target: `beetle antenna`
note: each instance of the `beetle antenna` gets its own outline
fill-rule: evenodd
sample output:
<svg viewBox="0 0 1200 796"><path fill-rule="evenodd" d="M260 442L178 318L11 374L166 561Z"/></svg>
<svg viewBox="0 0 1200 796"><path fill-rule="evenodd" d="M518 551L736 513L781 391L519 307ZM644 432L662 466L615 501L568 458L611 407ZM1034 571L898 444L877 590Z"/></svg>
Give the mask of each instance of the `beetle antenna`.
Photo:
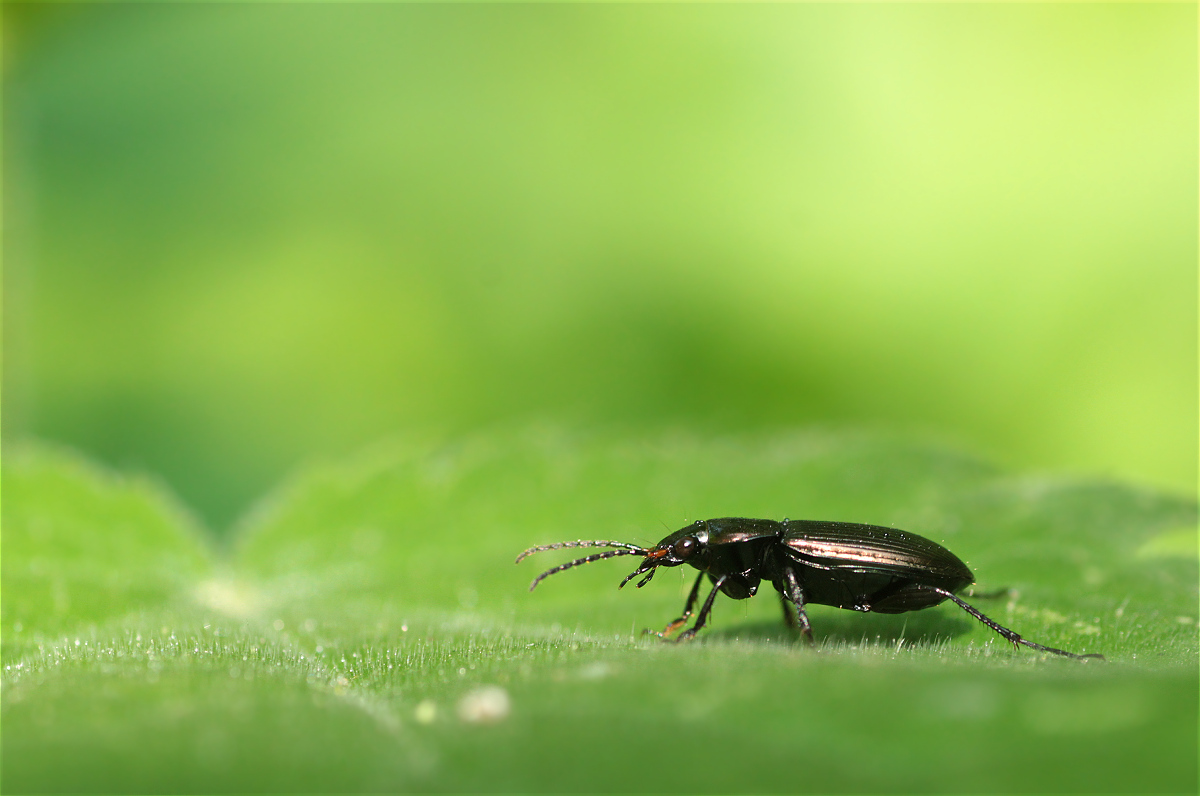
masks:
<svg viewBox="0 0 1200 796"><path fill-rule="evenodd" d="M516 559L515 563L519 563L525 558L535 553L544 551L568 548L595 547L611 547L624 549L640 554L645 554L648 550L639 546L624 542L597 540L577 540L532 547L522 552Z"/></svg>
<svg viewBox="0 0 1200 796"><path fill-rule="evenodd" d="M529 588L531 592L543 579L549 576L576 566L600 560L626 555L640 555L646 552L643 548L632 547L633 549L624 548L605 551L568 562L545 571L534 579ZM595 546L591 543L568 543L561 546Z"/></svg>

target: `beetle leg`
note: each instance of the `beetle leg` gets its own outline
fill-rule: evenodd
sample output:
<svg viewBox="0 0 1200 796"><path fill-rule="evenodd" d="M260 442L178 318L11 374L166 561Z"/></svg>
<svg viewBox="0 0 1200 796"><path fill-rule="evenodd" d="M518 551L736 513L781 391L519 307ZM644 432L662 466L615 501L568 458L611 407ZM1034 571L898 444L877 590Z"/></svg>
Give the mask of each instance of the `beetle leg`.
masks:
<svg viewBox="0 0 1200 796"><path fill-rule="evenodd" d="M782 592L779 592L780 602L785 622L791 630L799 630L799 625L797 620L790 608L791 602Z"/></svg>
<svg viewBox="0 0 1200 796"><path fill-rule="evenodd" d="M1047 652L1077 659L1095 658L1104 659L1102 655L1096 654L1087 654L1081 655L1038 644L1027 640L1014 631L1000 625L949 591L940 588L929 586L918 586L917 588L932 591L954 602L975 618L1016 646L1023 645L1039 651Z"/></svg>
<svg viewBox="0 0 1200 796"><path fill-rule="evenodd" d="M787 599L795 605L797 610L797 622L794 626L798 626L802 634L810 644L814 643L810 625L805 608L805 599L803 590L793 569L785 566L782 570ZM785 615L790 619L785 601L784 607Z"/></svg>
<svg viewBox="0 0 1200 796"><path fill-rule="evenodd" d="M693 609L698 598L699 589L705 573L702 570L698 575L686 601L685 608L682 615L669 623L660 634L647 629L644 634L653 634L665 639L672 633L684 625L693 613Z"/></svg>
<svg viewBox="0 0 1200 796"><path fill-rule="evenodd" d="M723 575L714 580L714 588L707 598L700 611L695 625L681 634L675 641L679 642L693 638L699 630L704 627L710 614L716 597L719 592L722 585L728 579L729 575Z"/></svg>

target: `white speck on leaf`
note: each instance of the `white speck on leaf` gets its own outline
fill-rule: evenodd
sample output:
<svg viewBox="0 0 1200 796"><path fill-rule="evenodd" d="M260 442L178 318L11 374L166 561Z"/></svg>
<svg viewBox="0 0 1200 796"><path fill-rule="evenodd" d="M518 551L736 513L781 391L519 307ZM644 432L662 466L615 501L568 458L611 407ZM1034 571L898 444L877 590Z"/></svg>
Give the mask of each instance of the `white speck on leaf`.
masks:
<svg viewBox="0 0 1200 796"><path fill-rule="evenodd" d="M497 686L486 686L469 692L458 702L458 717L465 723L476 724L493 724L503 721L509 716L511 709L510 700L506 690Z"/></svg>

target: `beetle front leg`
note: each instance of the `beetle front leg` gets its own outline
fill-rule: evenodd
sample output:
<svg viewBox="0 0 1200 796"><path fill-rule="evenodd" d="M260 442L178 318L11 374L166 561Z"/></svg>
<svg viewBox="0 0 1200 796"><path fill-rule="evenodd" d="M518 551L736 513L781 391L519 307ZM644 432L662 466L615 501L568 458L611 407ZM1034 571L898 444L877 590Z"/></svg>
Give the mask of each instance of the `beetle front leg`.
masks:
<svg viewBox="0 0 1200 796"><path fill-rule="evenodd" d="M729 575L722 575L714 581L714 588L707 598L700 611L695 625L680 635L675 642L681 642L693 638L699 630L705 626L712 609L715 599L723 583L728 579Z"/></svg>
<svg viewBox="0 0 1200 796"><path fill-rule="evenodd" d="M814 643L810 625L805 608L805 599L803 590L793 569L785 566L783 570L784 585L787 593L787 597L797 608L797 624L802 634L810 644ZM787 614L785 603L785 615Z"/></svg>
<svg viewBox="0 0 1200 796"><path fill-rule="evenodd" d="M643 633L647 634L653 634L665 639L672 633L682 627L693 614L693 609L698 598L699 589L705 573L702 570L698 575L686 601L685 608L682 615L676 619L670 622L662 632L656 633L648 629Z"/></svg>

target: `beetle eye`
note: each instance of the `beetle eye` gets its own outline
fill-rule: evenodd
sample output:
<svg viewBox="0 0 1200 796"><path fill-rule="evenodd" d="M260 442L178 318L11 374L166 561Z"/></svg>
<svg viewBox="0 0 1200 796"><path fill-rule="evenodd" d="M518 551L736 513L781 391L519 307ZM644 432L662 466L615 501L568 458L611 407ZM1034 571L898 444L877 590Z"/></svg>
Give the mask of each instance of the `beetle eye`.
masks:
<svg viewBox="0 0 1200 796"><path fill-rule="evenodd" d="M697 540L693 537L688 536L679 540L672 545L672 553L676 558L683 559L687 559L695 551L697 544Z"/></svg>

